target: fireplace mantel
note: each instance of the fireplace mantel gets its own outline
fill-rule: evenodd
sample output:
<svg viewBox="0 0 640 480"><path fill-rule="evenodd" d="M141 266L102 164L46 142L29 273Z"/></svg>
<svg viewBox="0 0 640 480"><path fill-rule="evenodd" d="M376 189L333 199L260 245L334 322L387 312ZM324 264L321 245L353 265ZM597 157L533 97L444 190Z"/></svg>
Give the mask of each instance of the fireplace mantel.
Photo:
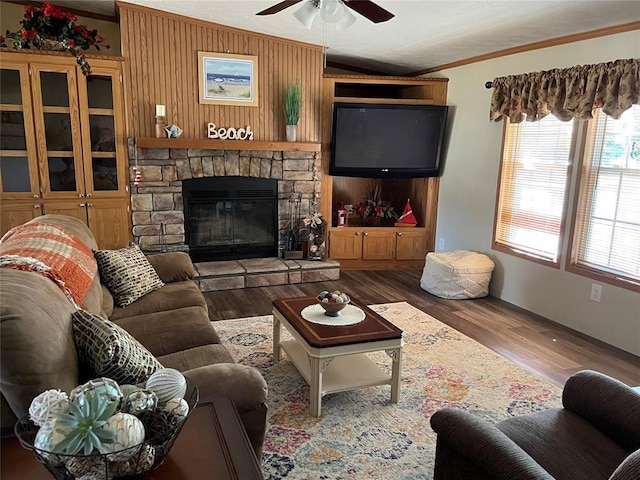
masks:
<svg viewBox="0 0 640 480"><path fill-rule="evenodd" d="M313 142L290 142L268 141L246 140L228 140L206 139L200 138L196 139L168 138L136 138L137 147L142 148L165 148L188 149L211 150L237 150L286 151L319 152L322 144Z"/></svg>

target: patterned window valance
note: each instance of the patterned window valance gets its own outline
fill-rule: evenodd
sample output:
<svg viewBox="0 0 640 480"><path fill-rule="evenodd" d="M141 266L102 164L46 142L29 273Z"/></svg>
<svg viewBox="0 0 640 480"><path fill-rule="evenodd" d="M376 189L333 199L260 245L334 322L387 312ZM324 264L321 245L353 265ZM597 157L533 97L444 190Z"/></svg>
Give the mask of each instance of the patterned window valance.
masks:
<svg viewBox="0 0 640 480"><path fill-rule="evenodd" d="M512 123L522 122L526 116L526 121L538 121L550 113L566 122L572 118L591 119L593 109L601 108L604 113L616 119L633 104L639 103L640 85L640 59L628 59L611 62L538 72L497 78L493 80L493 93L490 112L490 121L499 120L503 115L508 117Z"/></svg>

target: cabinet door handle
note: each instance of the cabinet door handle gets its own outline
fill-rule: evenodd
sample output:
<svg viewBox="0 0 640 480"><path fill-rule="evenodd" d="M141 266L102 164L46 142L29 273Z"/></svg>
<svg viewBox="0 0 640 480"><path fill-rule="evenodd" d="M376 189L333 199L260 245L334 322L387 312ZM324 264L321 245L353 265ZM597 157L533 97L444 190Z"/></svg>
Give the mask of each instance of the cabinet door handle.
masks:
<svg viewBox="0 0 640 480"><path fill-rule="evenodd" d="M89 198L93 196L92 195L91 193L87 193L86 196L87 197Z"/></svg>
<svg viewBox="0 0 640 480"><path fill-rule="evenodd" d="M368 236L368 233L367 232L363 232L364 237L365 236Z"/></svg>
<svg viewBox="0 0 640 480"><path fill-rule="evenodd" d="M402 236L402 232L398 232L397 234L398 236Z"/></svg>
<svg viewBox="0 0 640 480"><path fill-rule="evenodd" d="M85 198L85 195L82 193L77 196L80 198Z"/></svg>
<svg viewBox="0 0 640 480"><path fill-rule="evenodd" d="M33 197L34 198L39 198L39 195L38 194L34 194Z"/></svg>
<svg viewBox="0 0 640 480"><path fill-rule="evenodd" d="M86 207L86 204L84 203L80 203L79 206L82 207Z"/></svg>
<svg viewBox="0 0 640 480"><path fill-rule="evenodd" d="M39 209L41 208L40 204L35 204L34 207L35 209Z"/></svg>
<svg viewBox="0 0 640 480"><path fill-rule="evenodd" d="M356 231L354 235L357 236L361 235L360 234L360 232Z"/></svg>
<svg viewBox="0 0 640 480"><path fill-rule="evenodd" d="M91 203L87 203L87 205L86 203L87 207L91 207L94 205Z"/></svg>

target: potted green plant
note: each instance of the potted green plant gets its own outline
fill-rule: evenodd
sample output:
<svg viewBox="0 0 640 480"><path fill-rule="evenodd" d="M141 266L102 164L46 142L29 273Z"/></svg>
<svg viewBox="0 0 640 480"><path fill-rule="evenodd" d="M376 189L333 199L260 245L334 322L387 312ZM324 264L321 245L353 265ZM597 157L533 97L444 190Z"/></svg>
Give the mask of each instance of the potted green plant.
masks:
<svg viewBox="0 0 640 480"><path fill-rule="evenodd" d="M291 83L286 86L284 102L284 109L286 125L286 135L287 141L296 142L297 126L300 115L302 103L302 86L300 80L296 80L298 81Z"/></svg>

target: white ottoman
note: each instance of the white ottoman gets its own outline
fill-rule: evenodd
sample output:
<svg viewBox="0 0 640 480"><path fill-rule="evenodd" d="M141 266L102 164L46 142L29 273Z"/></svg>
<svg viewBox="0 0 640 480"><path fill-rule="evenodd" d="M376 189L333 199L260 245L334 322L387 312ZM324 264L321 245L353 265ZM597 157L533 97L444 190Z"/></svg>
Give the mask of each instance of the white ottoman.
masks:
<svg viewBox="0 0 640 480"><path fill-rule="evenodd" d="M487 296L492 272L494 268L494 263L488 256L475 252L463 250L458 250L453 252L437 253L431 252L427 254L423 273L420 284L421 288L438 297L449 299L469 299Z"/></svg>

